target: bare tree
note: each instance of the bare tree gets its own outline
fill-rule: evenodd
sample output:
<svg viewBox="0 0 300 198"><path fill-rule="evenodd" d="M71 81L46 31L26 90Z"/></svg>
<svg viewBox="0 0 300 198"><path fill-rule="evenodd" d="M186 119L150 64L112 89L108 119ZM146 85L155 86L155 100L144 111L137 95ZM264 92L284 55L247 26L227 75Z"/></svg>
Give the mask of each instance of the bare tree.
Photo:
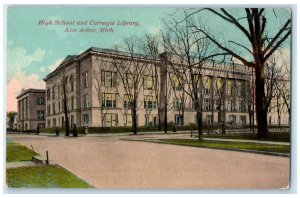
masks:
<svg viewBox="0 0 300 198"><path fill-rule="evenodd" d="M67 93L71 87L69 86L75 86L70 84L71 82L69 81L70 77L70 75L66 74L66 69L65 62L69 58L67 57L54 72L58 73L57 74L55 78L56 79L48 79L47 85L53 90L47 90L47 98L53 101L52 105L57 103L58 102L60 108L61 106L64 116L64 120L65 132L65 136L69 136L70 134L69 117L68 115L69 111L68 107L70 104L70 102L68 106L68 102ZM54 106L52 111L55 111L56 107L56 105ZM49 108L48 110L48 114L49 114L51 110ZM51 99L51 94L49 93L52 93L52 97Z"/></svg>
<svg viewBox="0 0 300 198"><path fill-rule="evenodd" d="M158 61L159 55L159 48L161 48L160 43L159 35L147 34L145 34L141 41L141 46L143 51L147 57L147 58L151 60L153 65L152 67L148 67L148 72L147 72L153 79L153 85L151 85L151 89L153 93L155 96L158 113L158 129L160 132L161 128L162 121L161 117L162 109L161 97L161 93L160 78L161 65ZM146 114L151 112L146 110Z"/></svg>
<svg viewBox="0 0 300 198"><path fill-rule="evenodd" d="M116 55L112 56L112 64L116 70L119 78L120 78L120 83L124 89L124 91L128 98L128 103L131 109L132 123L132 129L134 134L137 134L137 113L138 109L142 106L142 102L140 102L139 94L143 87L143 78L146 73L147 69L152 62L146 60L145 54L140 53L142 52L140 45L140 40L135 37L131 37L124 40L124 50L127 53L122 52L117 48L114 49L114 54L119 54L120 56Z"/></svg>
<svg viewBox="0 0 300 198"><path fill-rule="evenodd" d="M122 100L123 99L118 93L117 88L119 84L118 85L117 78L117 73L115 69L111 69L110 65L112 64L111 62L104 59L101 59L101 57L96 57L97 65L92 70L92 84L94 87L96 91L98 102L99 108L101 115L101 123L103 124L107 114L108 114L108 110L112 107L106 107L106 106L102 104L105 99L103 94L108 93L116 93L116 95L120 97L118 99Z"/></svg>
<svg viewBox="0 0 300 198"><path fill-rule="evenodd" d="M265 64L268 59L284 42L291 34L291 15L289 15L283 24L278 30L274 30L274 26L268 30L267 25L269 20L270 14L267 16L266 12L273 12L274 14L273 20L279 20L276 14L276 9L254 8L245 8L243 16L235 16L230 11L230 9L223 9L225 8L217 9L206 8L202 9L194 10L181 22L184 23L188 20L188 18L203 11L208 11L231 25L235 28L240 31L241 35L245 37L250 44L249 46L233 41L229 41L225 43L220 42L211 32L207 32L199 26L194 25L194 28L206 35L214 44L240 61L246 66L255 68L255 91L256 97L255 97L257 125L258 130L257 135L258 139L266 138L268 136L267 117L267 112L265 88ZM246 55L241 54L240 51L245 51L250 54L251 58L249 61ZM237 51L234 47L230 47L230 44L233 44L240 49ZM270 24L278 23L273 21Z"/></svg>
<svg viewBox="0 0 300 198"><path fill-rule="evenodd" d="M203 122L202 119L203 110L204 90L203 88L205 83L204 72L204 66L209 60L211 58L216 55L215 51L216 50L212 48L211 44L205 35L195 31L191 26L193 20L189 17L182 23L180 23L174 18L168 21L164 21L166 28L167 32L163 37L165 50L170 54L166 57L168 64L172 67L173 73L177 76L180 85L183 91L192 99L194 108L196 112L196 117L198 129L199 139L201 139ZM187 14L185 11L184 13L186 16Z"/></svg>

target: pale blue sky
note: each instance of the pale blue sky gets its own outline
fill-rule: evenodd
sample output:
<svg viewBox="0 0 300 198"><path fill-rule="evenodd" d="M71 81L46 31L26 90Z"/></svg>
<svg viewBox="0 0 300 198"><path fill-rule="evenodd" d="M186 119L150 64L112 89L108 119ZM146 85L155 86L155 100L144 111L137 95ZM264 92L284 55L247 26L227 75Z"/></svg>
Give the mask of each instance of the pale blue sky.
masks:
<svg viewBox="0 0 300 198"><path fill-rule="evenodd" d="M13 7L8 7L7 14L7 67L7 100L11 101L20 91L23 88L44 88L44 82L41 80L50 72L68 55L78 54L91 47L110 48L114 44L121 43L124 38L134 35L140 36L146 33L154 33L163 27L161 20L163 18L169 18L168 14L174 13L177 8L157 7L118 7L37 7L39 6L31 7ZM123 20L130 21L138 21L141 25L137 27L129 27L113 26L115 33L64 33L66 26L42 26L38 25L39 20L50 20L55 20L76 21L80 20L113 21ZM232 28L232 26L210 13L206 12L199 17L209 31L213 31L219 40L233 40L247 45L247 42L236 29ZM286 9L275 9L278 17L274 17L273 10L268 10L266 17L271 16L272 20L268 20L267 32L273 33L286 19L290 12ZM236 15L240 15L245 11L235 8L230 11ZM15 110L14 100L7 107L12 106ZM290 47L286 47L288 51ZM10 90L12 86L14 90Z"/></svg>

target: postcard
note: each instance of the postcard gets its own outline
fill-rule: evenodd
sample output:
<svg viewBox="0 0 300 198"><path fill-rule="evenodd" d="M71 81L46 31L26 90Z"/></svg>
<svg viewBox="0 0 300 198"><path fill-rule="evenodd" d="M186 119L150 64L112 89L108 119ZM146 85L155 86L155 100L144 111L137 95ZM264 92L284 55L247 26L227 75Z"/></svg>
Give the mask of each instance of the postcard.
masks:
<svg viewBox="0 0 300 198"><path fill-rule="evenodd" d="M12 6L7 6L6 27L6 52L7 56L6 75L6 186L8 190L21 189L47 189L60 188L64 189L133 190L275 190L287 191L291 184L291 49L292 9L288 7L263 8L219 7L189 7L155 6L151 7L133 6L120 7L94 6Z"/></svg>

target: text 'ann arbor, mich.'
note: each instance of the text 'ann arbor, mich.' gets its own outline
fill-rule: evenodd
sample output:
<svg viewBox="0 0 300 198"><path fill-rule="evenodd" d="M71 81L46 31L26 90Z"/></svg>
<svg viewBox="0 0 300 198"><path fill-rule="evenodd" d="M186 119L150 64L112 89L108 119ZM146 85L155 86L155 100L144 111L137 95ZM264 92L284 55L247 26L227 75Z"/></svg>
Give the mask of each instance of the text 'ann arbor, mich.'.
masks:
<svg viewBox="0 0 300 198"><path fill-rule="evenodd" d="M81 21L71 20L51 20L47 19L49 20L40 20L38 21L38 25L43 26L60 26L65 27L62 31L66 33L74 33L78 32L85 33L111 33L115 32L114 26L115 27L136 27L141 25L138 21L132 21L122 20L112 21L85 20Z"/></svg>

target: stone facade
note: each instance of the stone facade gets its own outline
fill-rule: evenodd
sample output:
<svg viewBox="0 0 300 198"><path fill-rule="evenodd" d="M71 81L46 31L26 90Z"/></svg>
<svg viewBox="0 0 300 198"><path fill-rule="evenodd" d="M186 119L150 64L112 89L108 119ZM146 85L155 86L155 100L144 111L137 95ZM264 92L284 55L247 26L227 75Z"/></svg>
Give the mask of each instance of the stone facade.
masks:
<svg viewBox="0 0 300 198"><path fill-rule="evenodd" d="M17 96L18 104L18 114L17 129L21 131L23 131L36 130L38 125L41 129L45 127L45 90L41 89L28 89L26 90L22 90L20 94Z"/></svg>
<svg viewBox="0 0 300 198"><path fill-rule="evenodd" d="M44 80L46 84L46 127L63 127L65 119L63 108L64 108L64 98L62 82L66 82L66 97L69 122L71 127L74 123L78 126L101 127L124 126L131 126L132 122L131 114L131 110L128 106L128 95L121 76L117 69L113 64L114 61L120 61L120 64L130 64L130 56L125 53L115 53L110 50L95 48L90 48L79 55L67 56L63 62L51 73ZM203 111L203 123L209 125L223 122L236 125L248 125L249 121L247 97L253 97L252 93L247 93L247 85L252 77L252 73L247 67L240 65L234 65L234 72L229 65L218 63L212 63L205 66L201 78L208 79L204 92ZM150 60L146 58L138 60L147 65L147 69L141 74L143 78L141 88L138 93L138 99L137 103L138 115L137 121L139 126L154 126L158 124L158 118L160 113L162 123L165 108L167 111L168 122L176 123L176 125L187 125L191 123L196 124L196 113L194 109L194 103L190 97L182 91L173 86L169 93L166 88L168 83L172 82L172 78L170 67L162 57L159 57L155 60ZM160 98L168 98L167 108L163 99L157 102L155 90L152 89L153 81L158 83L161 93ZM158 74L152 81L153 71L156 67ZM221 81L222 86L217 89ZM178 101L178 96L183 99Z"/></svg>

